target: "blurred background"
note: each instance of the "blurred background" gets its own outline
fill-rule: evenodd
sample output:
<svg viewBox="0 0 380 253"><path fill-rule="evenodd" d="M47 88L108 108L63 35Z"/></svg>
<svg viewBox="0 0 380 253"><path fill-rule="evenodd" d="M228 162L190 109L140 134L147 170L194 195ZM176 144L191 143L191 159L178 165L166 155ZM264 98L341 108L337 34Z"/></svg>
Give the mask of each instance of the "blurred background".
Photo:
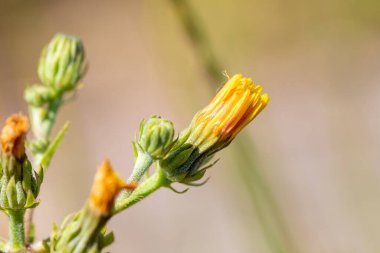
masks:
<svg viewBox="0 0 380 253"><path fill-rule="evenodd" d="M112 252L121 252L278 253L380 253L380 162L378 152L380 146L380 1L362 0L281 1L277 0L197 0L187 1L193 19L204 33L199 46L183 24L183 11L175 0L112 1L88 0L77 1L17 0L0 0L0 122L12 113L28 111L22 97L25 85L39 82L36 70L41 49L57 31L75 34L83 39L89 69L83 81L85 85L74 101L67 104L60 112L56 130L68 119L72 124L49 169L41 195L41 203L35 214L38 240L48 236L53 223L60 224L66 215L79 209L87 198L95 172L104 157L110 158L114 167L125 177L131 172L133 161L131 141L135 136L141 119L157 114L172 120L178 131L187 126L195 112L207 104L225 78L221 73L225 70L230 74L241 73L263 85L271 100L267 108L228 148L217 155L222 160L207 173L212 177L205 186L192 189L182 196L164 189L112 219L109 228L116 233L116 241L108 250ZM202 49L212 52L220 68L219 81L206 70ZM3 214L0 218L0 236L7 237L7 218Z"/></svg>

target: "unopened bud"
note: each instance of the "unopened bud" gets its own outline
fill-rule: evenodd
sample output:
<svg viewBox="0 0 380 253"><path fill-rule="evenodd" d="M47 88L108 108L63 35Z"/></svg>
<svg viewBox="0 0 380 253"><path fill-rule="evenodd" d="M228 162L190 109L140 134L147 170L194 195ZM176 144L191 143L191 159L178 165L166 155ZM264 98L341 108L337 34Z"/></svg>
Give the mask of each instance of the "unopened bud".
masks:
<svg viewBox="0 0 380 253"><path fill-rule="evenodd" d="M27 132L29 128L27 117L17 114L8 118L3 129L2 129L0 138L2 147L2 154L0 158L1 166L0 177L0 209L9 210L24 209L33 207L38 204L35 200L38 194L41 181L39 176L34 172L30 163L25 153L25 141Z"/></svg>
<svg viewBox="0 0 380 253"><path fill-rule="evenodd" d="M170 121L153 115L150 119L141 122L140 129L140 133L139 138L137 142L142 151L148 154L155 159L159 159L163 157L168 151L172 146L174 134L174 130L173 123Z"/></svg>
<svg viewBox="0 0 380 253"><path fill-rule="evenodd" d="M44 48L39 62L38 73L43 84L54 87L55 89L65 91L74 89L82 75L82 64L84 60L84 49L81 40L76 37L60 33L55 35L51 42Z"/></svg>
<svg viewBox="0 0 380 253"><path fill-rule="evenodd" d="M250 78L246 78L239 74L231 77L214 98L209 105L195 115L189 127L181 132L176 142L170 150L163 160L159 161L161 167L169 180L189 184L202 178L206 170L213 164L207 164L215 153L228 146L241 130L248 124L264 109L268 102L269 98L267 94L261 94L263 89L260 85L256 85Z"/></svg>

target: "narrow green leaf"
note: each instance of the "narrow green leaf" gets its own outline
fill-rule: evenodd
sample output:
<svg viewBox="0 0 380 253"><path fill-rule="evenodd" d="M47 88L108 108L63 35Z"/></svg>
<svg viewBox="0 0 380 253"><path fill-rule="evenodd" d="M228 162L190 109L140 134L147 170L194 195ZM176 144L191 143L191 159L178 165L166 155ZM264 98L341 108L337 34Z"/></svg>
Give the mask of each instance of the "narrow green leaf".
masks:
<svg viewBox="0 0 380 253"><path fill-rule="evenodd" d="M47 150L44 154L41 160L41 165L44 169L45 170L49 165L53 156L62 140L65 134L69 127L69 122L66 122L53 141L52 141Z"/></svg>

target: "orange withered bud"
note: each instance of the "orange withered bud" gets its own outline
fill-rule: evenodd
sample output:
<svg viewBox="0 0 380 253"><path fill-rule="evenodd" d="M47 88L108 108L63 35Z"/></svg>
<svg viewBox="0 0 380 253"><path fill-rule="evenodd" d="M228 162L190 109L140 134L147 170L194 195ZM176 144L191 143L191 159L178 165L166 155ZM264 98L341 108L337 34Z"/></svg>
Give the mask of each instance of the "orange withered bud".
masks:
<svg viewBox="0 0 380 253"><path fill-rule="evenodd" d="M103 215L107 215L111 212L113 205L115 199L119 193L123 189L133 189L137 187L137 183L128 184L122 179L119 176L112 168L108 160L104 160L103 163L96 174L92 188L90 199L90 203L91 207L92 207Z"/></svg>
<svg viewBox="0 0 380 253"><path fill-rule="evenodd" d="M5 125L2 129L0 139L1 139L2 151L5 155L13 155L17 158L22 158L25 154L25 143L26 135L29 129L29 123L27 118L21 114L16 114L9 117L6 121Z"/></svg>

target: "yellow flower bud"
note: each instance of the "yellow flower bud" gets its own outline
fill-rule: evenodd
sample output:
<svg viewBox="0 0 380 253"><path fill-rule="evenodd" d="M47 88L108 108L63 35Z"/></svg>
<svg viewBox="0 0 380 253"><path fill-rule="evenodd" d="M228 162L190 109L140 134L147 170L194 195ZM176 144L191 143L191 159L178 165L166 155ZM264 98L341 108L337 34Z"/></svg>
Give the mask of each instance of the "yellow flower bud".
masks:
<svg viewBox="0 0 380 253"><path fill-rule="evenodd" d="M240 73L230 78L207 107L197 113L194 117L189 127L182 132L174 145L160 164L169 180L177 182L188 183L198 180L203 177L207 166L202 168L207 162L213 154L227 146L244 127L250 122L264 109L268 102L269 98L267 94L261 94L262 87L254 84L250 78L244 78Z"/></svg>
<svg viewBox="0 0 380 253"><path fill-rule="evenodd" d="M244 78L240 73L232 77L217 94L210 104L201 111L196 114L189 128L190 132L187 142L199 147L201 153L213 145L219 146L231 142L238 133L264 109L268 102L269 98L267 94L261 95L262 87L254 84L250 78Z"/></svg>

